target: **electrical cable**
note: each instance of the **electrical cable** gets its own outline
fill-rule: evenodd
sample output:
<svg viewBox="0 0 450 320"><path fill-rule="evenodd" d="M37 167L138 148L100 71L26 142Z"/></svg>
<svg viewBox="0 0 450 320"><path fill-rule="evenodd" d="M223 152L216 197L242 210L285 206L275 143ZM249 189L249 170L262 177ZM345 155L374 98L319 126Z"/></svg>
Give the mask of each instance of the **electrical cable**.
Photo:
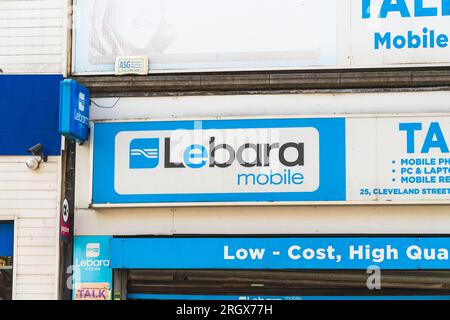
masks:
<svg viewBox="0 0 450 320"><path fill-rule="evenodd" d="M94 99L90 99L91 103L92 103L99 108L110 109L114 108L117 105L121 98L119 97L113 105L108 107L109 106L103 106L98 104L94 101L92 100Z"/></svg>

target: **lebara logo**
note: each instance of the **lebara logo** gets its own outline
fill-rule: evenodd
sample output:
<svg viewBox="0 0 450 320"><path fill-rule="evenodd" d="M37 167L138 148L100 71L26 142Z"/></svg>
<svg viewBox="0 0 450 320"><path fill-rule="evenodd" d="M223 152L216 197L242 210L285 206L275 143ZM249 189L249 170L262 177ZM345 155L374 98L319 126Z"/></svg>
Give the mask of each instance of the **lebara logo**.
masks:
<svg viewBox="0 0 450 320"><path fill-rule="evenodd" d="M85 111L85 107L86 103L85 94L81 92L79 94L79 106L78 106L80 111L83 112Z"/></svg>
<svg viewBox="0 0 450 320"><path fill-rule="evenodd" d="M96 258L100 256L100 244L98 243L88 243L86 246L86 257L89 258Z"/></svg>
<svg viewBox="0 0 450 320"><path fill-rule="evenodd" d="M146 138L144 139L135 139L130 142L130 158L129 165L130 169L147 169L156 168L159 163L159 138Z"/></svg>

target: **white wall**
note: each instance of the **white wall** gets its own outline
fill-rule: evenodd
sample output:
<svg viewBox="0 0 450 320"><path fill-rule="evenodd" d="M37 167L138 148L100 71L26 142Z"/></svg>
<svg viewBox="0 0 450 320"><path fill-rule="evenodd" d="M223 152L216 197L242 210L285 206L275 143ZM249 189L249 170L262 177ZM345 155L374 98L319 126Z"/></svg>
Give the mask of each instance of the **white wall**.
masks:
<svg viewBox="0 0 450 320"><path fill-rule="evenodd" d="M0 220L14 220L15 226L14 267L14 278L13 299L57 299L58 235L58 226L59 188L60 157L49 157L48 162L41 164L40 170L32 171L26 167L25 162L29 157L15 156L0 156Z"/></svg>
<svg viewBox="0 0 450 320"><path fill-rule="evenodd" d="M230 235L235 234L290 234L294 235L313 234L450 234L450 211L448 205L412 206L377 206L277 206L243 207L201 207L179 208L154 208L104 209L100 210L80 209L76 210L75 229L75 235L170 235L201 234L205 235L218 234Z"/></svg>
<svg viewBox="0 0 450 320"><path fill-rule="evenodd" d="M61 74L65 72L66 58L66 41L65 14L67 9L66 4L67 0L0 0L0 68L5 74L26 73L46 73Z"/></svg>
<svg viewBox="0 0 450 320"><path fill-rule="evenodd" d="M99 98L93 100L101 107L91 104L91 120L136 119L143 118L154 119L218 117L223 116L235 117L244 116L271 116L294 115L361 114L402 113L440 113L449 112L450 91L432 90L423 91L373 92L350 91L338 93L273 94L261 95L186 96L178 97L128 98Z"/></svg>
<svg viewBox="0 0 450 320"><path fill-rule="evenodd" d="M48 163L43 164L39 170L34 172L27 169L24 162L28 157L8 157L0 156L0 220L15 220L15 245L13 299L57 299L58 249L59 234L58 229L61 161L61 157L50 157ZM4 74L65 74L67 63L67 16L69 0L0 0L0 67Z"/></svg>

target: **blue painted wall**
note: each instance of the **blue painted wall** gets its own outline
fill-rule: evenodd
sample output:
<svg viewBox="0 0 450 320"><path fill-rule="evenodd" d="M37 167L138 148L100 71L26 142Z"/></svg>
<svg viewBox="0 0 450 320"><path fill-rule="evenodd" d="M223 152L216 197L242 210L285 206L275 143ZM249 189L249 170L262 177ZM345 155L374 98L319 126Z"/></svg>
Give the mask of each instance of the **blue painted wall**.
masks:
<svg viewBox="0 0 450 320"><path fill-rule="evenodd" d="M58 132L59 114L59 84L63 77L62 75L0 75L0 155L29 155L26 149L40 142L44 145L44 152L48 155L59 155L61 137Z"/></svg>

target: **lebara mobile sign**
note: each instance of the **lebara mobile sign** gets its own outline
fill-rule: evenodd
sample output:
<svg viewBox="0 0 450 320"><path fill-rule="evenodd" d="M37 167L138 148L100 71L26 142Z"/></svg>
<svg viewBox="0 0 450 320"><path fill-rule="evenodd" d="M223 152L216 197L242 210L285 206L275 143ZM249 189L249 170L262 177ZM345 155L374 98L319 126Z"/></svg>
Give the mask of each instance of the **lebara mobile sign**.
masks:
<svg viewBox="0 0 450 320"><path fill-rule="evenodd" d="M79 74L100 73L114 74L115 58L125 56L143 56L149 59L151 72L195 71L200 70L301 69L322 69L347 68L431 65L450 65L449 31L450 27L450 0L233 0L136 0L131 2L95 0L77 0L76 23L74 38L74 72Z"/></svg>
<svg viewBox="0 0 450 320"><path fill-rule="evenodd" d="M85 87L79 84L75 80L69 79L61 80L60 87L60 105L59 126L59 130L62 135L70 139L72 139L82 143L88 139L89 133L89 117L90 95L89 90Z"/></svg>
<svg viewBox="0 0 450 320"><path fill-rule="evenodd" d="M73 294L73 300L111 300L112 284L112 270L110 267L110 236L79 236L74 238Z"/></svg>
<svg viewBox="0 0 450 320"><path fill-rule="evenodd" d="M345 119L262 119L148 122L114 123L99 123L95 125L94 158L94 183L93 198L95 204L120 203L176 203L282 201L300 201L345 200L345 146Z"/></svg>
<svg viewBox="0 0 450 320"><path fill-rule="evenodd" d="M450 157L448 141L450 141L450 117L404 117L381 116L373 117L293 118L208 120L198 121L167 121L96 123L94 133L93 176L93 206L138 205L232 203L248 204L291 203L301 204L330 203L341 203L424 202L434 203L450 202Z"/></svg>

